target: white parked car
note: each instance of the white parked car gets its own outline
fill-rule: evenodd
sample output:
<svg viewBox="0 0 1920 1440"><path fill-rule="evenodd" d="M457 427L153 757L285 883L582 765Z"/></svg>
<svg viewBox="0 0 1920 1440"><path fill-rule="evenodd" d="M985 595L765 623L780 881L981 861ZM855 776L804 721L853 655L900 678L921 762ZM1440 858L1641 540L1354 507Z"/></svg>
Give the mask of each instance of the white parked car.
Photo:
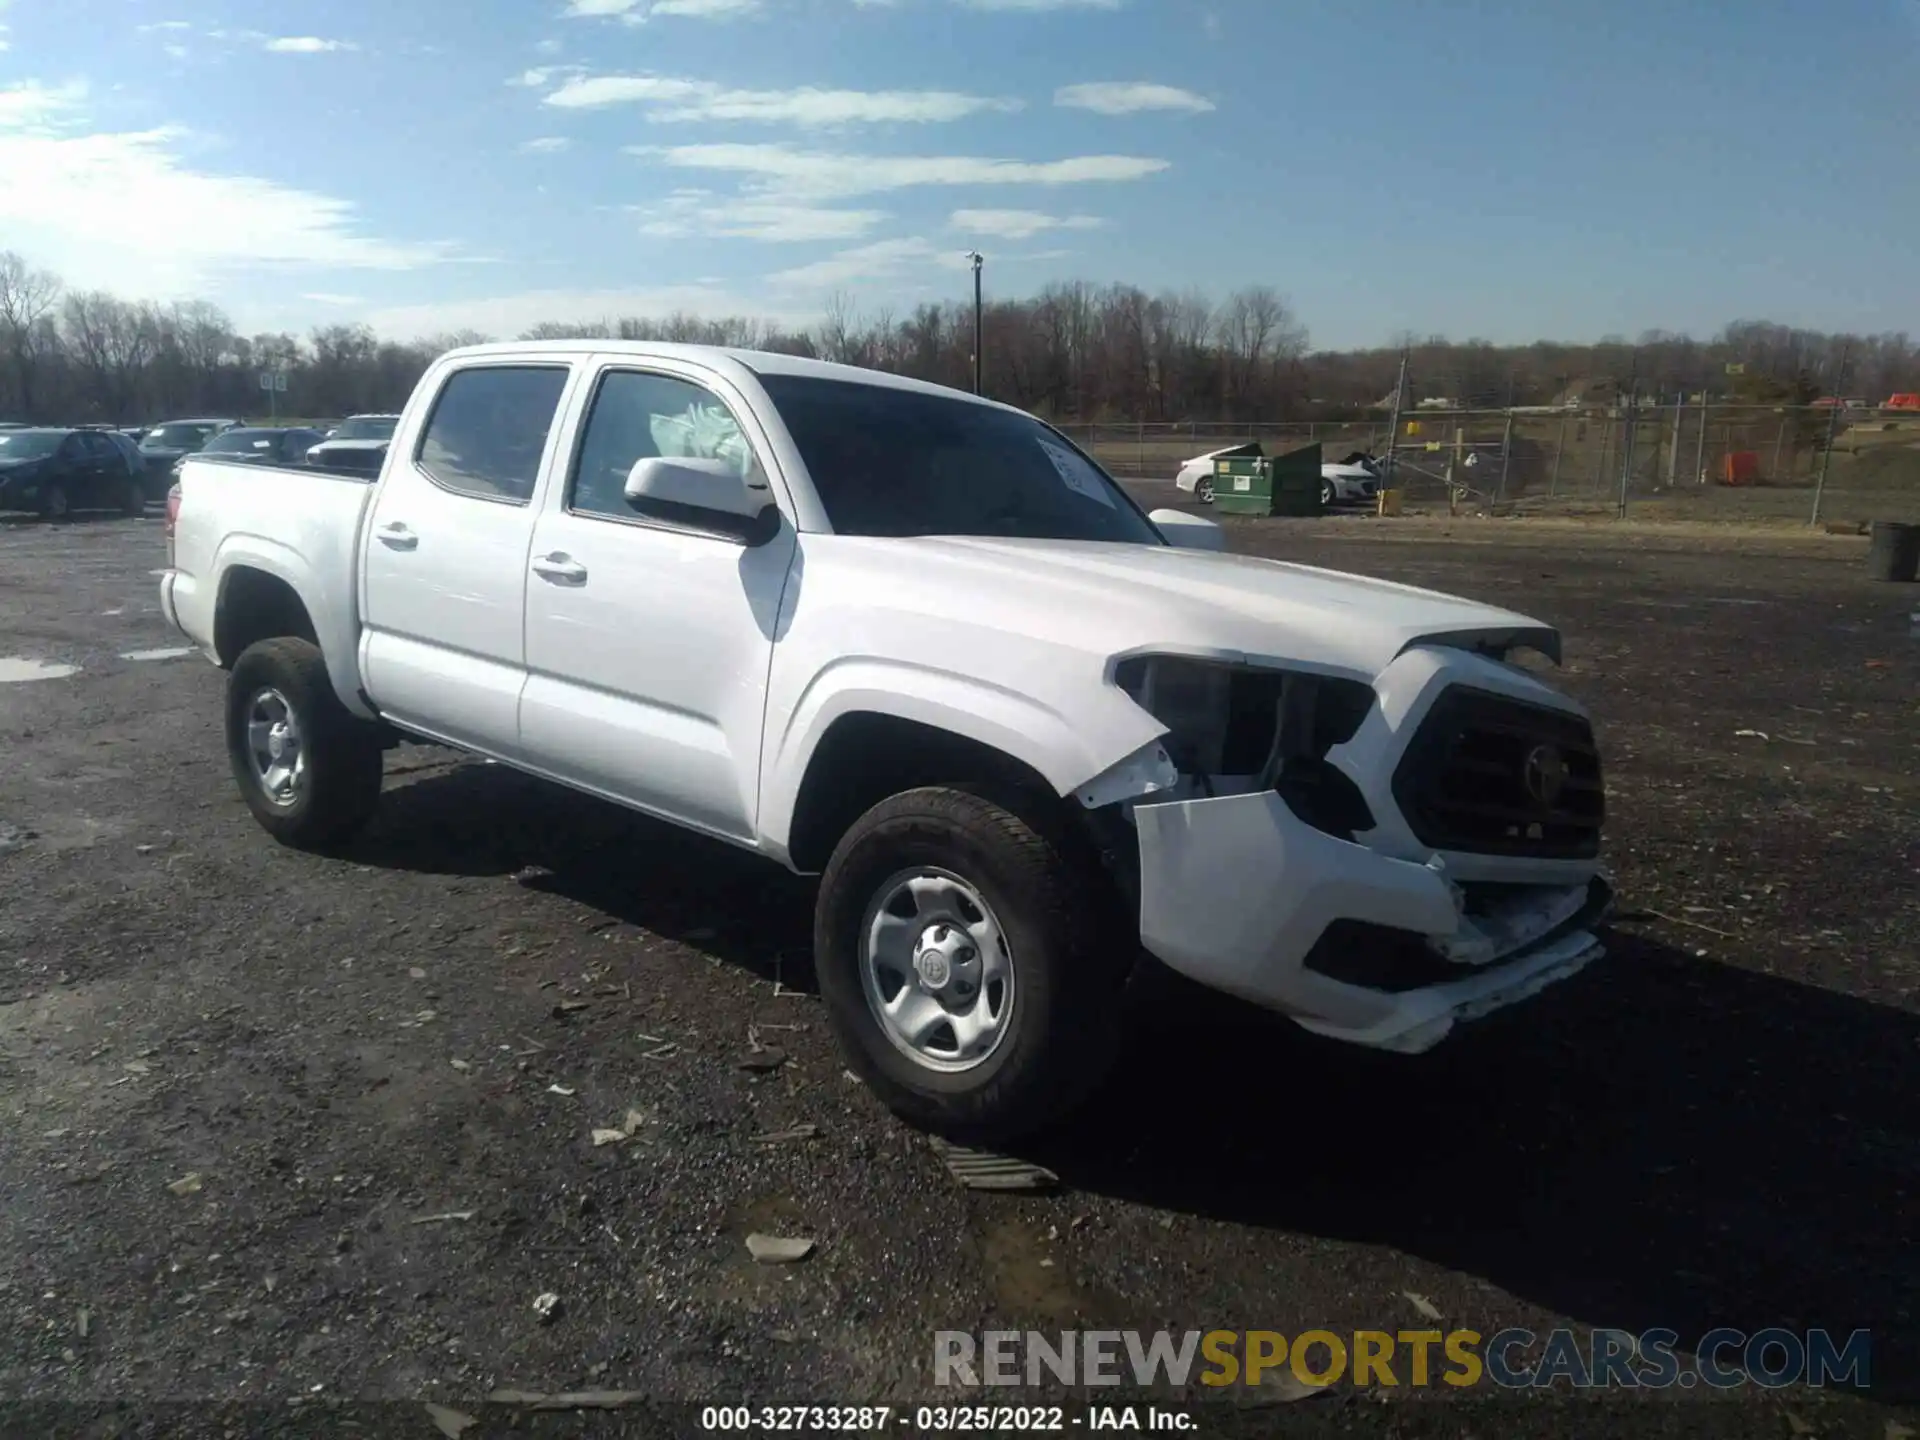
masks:
<svg viewBox="0 0 1920 1440"><path fill-rule="evenodd" d="M813 941L819 988L849 1066L912 1122L986 1140L1040 1127L1091 1093L1117 1051L1121 994L1145 951L1182 974L1355 1045L1419 1053L1464 1020L1529 996L1601 954L1591 927L1610 901L1599 865L1602 777L1588 716L1511 657L1523 647L1558 656L1556 632L1513 612L1380 580L1219 552L1221 529L1177 510L1146 513L1069 439L1022 411L928 384L789 356L648 343L596 341L492 345L451 352L430 367L402 416L377 481L300 466L274 472L193 456L170 503L165 615L228 673L224 735L238 789L264 829L294 847L343 845L376 810L385 748L414 739L450 744L820 876Z"/></svg>
<svg viewBox="0 0 1920 1440"><path fill-rule="evenodd" d="M1322 505L1329 506L1346 503L1371 505L1382 487L1382 477L1379 462L1362 452L1354 452L1339 463L1322 464Z"/></svg>
<svg viewBox="0 0 1920 1440"><path fill-rule="evenodd" d="M1195 457L1183 463L1175 478L1176 487L1183 492L1192 493L1201 504L1208 504L1214 501L1215 462L1222 459L1262 456L1264 451L1257 441L1219 448Z"/></svg>
<svg viewBox="0 0 1920 1440"><path fill-rule="evenodd" d="M1366 455L1356 452L1341 462L1322 465L1321 505L1328 507L1344 503L1372 503L1382 485L1378 464ZM1194 495L1201 504L1213 503L1215 462L1221 459L1260 456L1265 452L1257 441L1211 451L1184 462L1174 479L1177 489Z"/></svg>

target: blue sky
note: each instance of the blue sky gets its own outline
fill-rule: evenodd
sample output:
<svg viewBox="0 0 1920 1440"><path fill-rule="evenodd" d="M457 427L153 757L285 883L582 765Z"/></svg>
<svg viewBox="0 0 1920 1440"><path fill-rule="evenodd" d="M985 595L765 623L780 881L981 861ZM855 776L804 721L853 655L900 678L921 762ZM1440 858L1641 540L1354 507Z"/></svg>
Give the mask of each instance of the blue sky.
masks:
<svg viewBox="0 0 1920 1440"><path fill-rule="evenodd" d="M468 326L504 336L536 321L683 309L810 322L837 290L868 312L967 293L964 251L983 250L990 292L1021 295L1063 277L1222 293L1258 281L1288 293L1318 347L1385 344L1403 330L1506 341L1713 328L1745 316L1825 328L1920 331L1920 174L1920 0L1611 0L726 0L0 0L0 243L84 286L155 298L208 297L250 330L360 320L402 337Z"/></svg>

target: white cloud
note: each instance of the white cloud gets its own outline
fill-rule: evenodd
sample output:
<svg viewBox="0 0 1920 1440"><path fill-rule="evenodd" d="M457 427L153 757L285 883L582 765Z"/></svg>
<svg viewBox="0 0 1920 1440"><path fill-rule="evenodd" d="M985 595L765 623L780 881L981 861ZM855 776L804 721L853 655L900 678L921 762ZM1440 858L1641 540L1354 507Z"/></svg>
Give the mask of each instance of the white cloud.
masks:
<svg viewBox="0 0 1920 1440"><path fill-rule="evenodd" d="M773 200L726 198L705 190L686 189L675 192L659 205L633 208L642 217L641 234L656 238L735 238L784 243L858 239L888 218L884 211L830 208Z"/></svg>
<svg viewBox="0 0 1920 1440"><path fill-rule="evenodd" d="M1024 240L1045 232L1063 230L1087 230L1099 228L1105 223L1097 217L1082 215L1059 217L1040 212L1006 209L964 209L953 212L949 222L952 227L966 233L1006 239Z"/></svg>
<svg viewBox="0 0 1920 1440"><path fill-rule="evenodd" d="M1043 12L1078 9L1115 10L1121 8L1122 0L956 0L962 5L976 10L1017 12Z"/></svg>
<svg viewBox="0 0 1920 1440"><path fill-rule="evenodd" d="M12 87L0 89L0 137L13 130L37 130L74 113L83 105L88 90L83 82L73 81L51 89L37 81L27 81Z"/></svg>
<svg viewBox="0 0 1920 1440"><path fill-rule="evenodd" d="M542 88L558 76L575 76L582 73L581 67L572 65L547 65L527 69L508 81L509 85L524 88Z"/></svg>
<svg viewBox="0 0 1920 1440"><path fill-rule="evenodd" d="M560 40L551 37L540 40L535 46L536 52L543 55L555 55L561 52L563 46Z"/></svg>
<svg viewBox="0 0 1920 1440"><path fill-rule="evenodd" d="M1150 111L1210 112L1216 108L1213 102L1191 91L1167 85L1147 82L1095 82L1064 87L1056 91L1054 99L1056 106L1083 109L1106 115L1119 115Z"/></svg>
<svg viewBox="0 0 1920 1440"><path fill-rule="evenodd" d="M304 54L324 53L355 50L357 46L349 42L310 36L268 37L263 41L263 49L273 53Z"/></svg>
<svg viewBox="0 0 1920 1440"><path fill-rule="evenodd" d="M544 104L573 110L634 103L649 107L647 119L658 122L743 121L822 127L856 124L951 122L980 112L1010 112L1022 109L1022 102L947 91L864 91L804 87L788 90L732 89L710 82L658 76L601 76L572 79L545 98Z"/></svg>
<svg viewBox="0 0 1920 1440"><path fill-rule="evenodd" d="M170 20L143 24L136 27L136 33L171 32L183 32L192 30L191 22L180 20Z"/></svg>
<svg viewBox="0 0 1920 1440"><path fill-rule="evenodd" d="M301 299L317 304L340 307L360 305L364 303L362 297L331 292L306 292L301 295Z"/></svg>
<svg viewBox="0 0 1920 1440"><path fill-rule="evenodd" d="M882 294L919 291L925 287L909 283L905 288L888 282L936 278L934 272L964 272L970 268L970 255L959 248L941 246L918 236L883 240L843 250L817 261L777 272L767 278L780 291L796 292L809 291L825 292L857 285ZM1048 251L996 254L992 259L995 265L1062 258L1067 251Z"/></svg>
<svg viewBox="0 0 1920 1440"><path fill-rule="evenodd" d="M521 143L517 148L518 153L536 154L545 153L557 153L568 149L572 143L569 138L558 136L545 136L530 139Z"/></svg>
<svg viewBox="0 0 1920 1440"><path fill-rule="evenodd" d="M86 129L86 89L78 85L51 88L28 82L0 89L0 210L0 228L10 246L59 271L72 285L159 296L207 294L218 272L271 266L405 270L456 257L447 245L389 240L365 234L350 202L253 176L210 173L194 166L189 134L173 126L123 133ZM99 215L140 214L161 218L138 227L100 225Z"/></svg>
<svg viewBox="0 0 1920 1440"><path fill-rule="evenodd" d="M472 330L504 338L520 334L544 322L586 324L626 316L662 318L678 313L707 318L746 316L797 330L811 324L818 315L768 305L720 286L696 283L630 290L544 290L501 296L390 307L369 311L364 318L381 334L406 338L460 330Z"/></svg>
<svg viewBox="0 0 1920 1440"><path fill-rule="evenodd" d="M1138 180L1170 168L1167 160L1119 155L1095 155L1040 162L961 156L884 156L798 150L782 144L695 144L670 147L629 147L629 153L658 159L670 167L736 173L756 183L765 192L824 201L916 187L948 186L1023 185L1046 186Z"/></svg>
<svg viewBox="0 0 1920 1440"><path fill-rule="evenodd" d="M570 18L614 18L627 25L640 25L655 17L677 17L722 20L757 14L763 9L762 0L571 0L563 14Z"/></svg>
<svg viewBox="0 0 1920 1440"><path fill-rule="evenodd" d="M933 266L956 270L966 268L970 261L958 251L941 250L922 237L884 240L838 252L824 259L772 274L768 280L777 286L796 289L831 289L859 282L869 282L889 278L916 267Z"/></svg>

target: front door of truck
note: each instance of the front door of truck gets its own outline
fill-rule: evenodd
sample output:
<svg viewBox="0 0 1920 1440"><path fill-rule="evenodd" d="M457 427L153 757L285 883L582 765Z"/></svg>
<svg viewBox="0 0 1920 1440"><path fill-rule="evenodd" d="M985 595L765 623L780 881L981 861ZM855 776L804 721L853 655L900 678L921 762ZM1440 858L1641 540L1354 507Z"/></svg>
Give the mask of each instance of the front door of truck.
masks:
<svg viewBox="0 0 1920 1440"><path fill-rule="evenodd" d="M511 758L519 755L518 702L525 675L523 620L528 578L527 557L542 478L548 471L556 419L571 373L567 363L500 361L452 369L433 399L425 423L400 436L363 532L361 674L376 705L395 722L428 735Z"/></svg>
<svg viewBox="0 0 1920 1440"><path fill-rule="evenodd" d="M760 442L739 422L747 409L670 365L609 365L595 379L573 465L549 490L541 505L529 558L526 635L528 676L519 714L523 745L540 766L564 779L710 833L747 841L754 836L762 726L776 619L795 547L794 530L784 521L770 539L756 545L703 526L697 515L668 517L637 511L623 495L629 470L643 456L726 459L747 476L761 467Z"/></svg>

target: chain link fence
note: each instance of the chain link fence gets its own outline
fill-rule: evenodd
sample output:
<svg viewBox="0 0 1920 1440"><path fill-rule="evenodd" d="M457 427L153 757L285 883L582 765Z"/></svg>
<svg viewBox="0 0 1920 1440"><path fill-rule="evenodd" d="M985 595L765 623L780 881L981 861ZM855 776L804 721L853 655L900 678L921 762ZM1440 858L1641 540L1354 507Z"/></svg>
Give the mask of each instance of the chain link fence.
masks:
<svg viewBox="0 0 1920 1440"><path fill-rule="evenodd" d="M1920 412L1678 403L1581 409L1416 410L1355 422L1185 422L1173 424L1089 423L1060 427L1121 479L1171 480L1184 462L1214 449L1256 441L1271 454L1319 443L1328 464L1361 452L1390 463L1408 509L1514 513L1607 514L1653 519L1858 525L1876 519L1920 521Z"/></svg>

